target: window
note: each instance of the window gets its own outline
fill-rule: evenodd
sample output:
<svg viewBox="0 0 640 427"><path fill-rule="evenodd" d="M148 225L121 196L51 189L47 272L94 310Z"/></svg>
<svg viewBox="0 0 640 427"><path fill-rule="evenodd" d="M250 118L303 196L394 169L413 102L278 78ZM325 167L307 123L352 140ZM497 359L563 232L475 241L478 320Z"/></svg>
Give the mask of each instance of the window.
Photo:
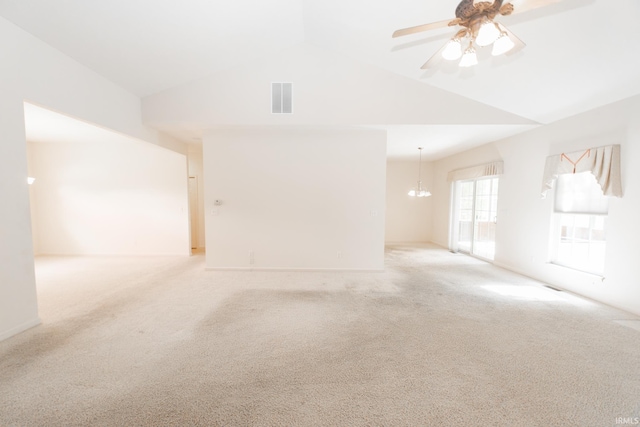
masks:
<svg viewBox="0 0 640 427"><path fill-rule="evenodd" d="M608 197L604 196L600 186L591 172L559 175L555 185L554 216L554 248L551 261L556 264L595 274L603 274L604 270L606 246L606 229L608 210Z"/></svg>

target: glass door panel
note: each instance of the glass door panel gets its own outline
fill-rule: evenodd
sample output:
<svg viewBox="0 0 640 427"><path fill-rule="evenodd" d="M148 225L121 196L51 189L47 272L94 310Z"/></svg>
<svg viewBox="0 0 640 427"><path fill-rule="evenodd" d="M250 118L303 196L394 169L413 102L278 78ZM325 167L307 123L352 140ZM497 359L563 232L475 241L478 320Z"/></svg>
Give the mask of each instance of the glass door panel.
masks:
<svg viewBox="0 0 640 427"><path fill-rule="evenodd" d="M457 210L458 214L457 223L457 250L475 255L482 258L493 260L495 252L495 233L497 218L498 178L483 178L475 180L460 182L458 188Z"/></svg>
<svg viewBox="0 0 640 427"><path fill-rule="evenodd" d="M471 253L474 227L474 181L468 181L460 184L459 214L458 223L458 250L469 253Z"/></svg>
<svg viewBox="0 0 640 427"><path fill-rule="evenodd" d="M486 179L480 179L476 181L474 237L472 247L472 253L480 257L493 260L495 252L495 231L497 219L497 202L498 178L488 178Z"/></svg>

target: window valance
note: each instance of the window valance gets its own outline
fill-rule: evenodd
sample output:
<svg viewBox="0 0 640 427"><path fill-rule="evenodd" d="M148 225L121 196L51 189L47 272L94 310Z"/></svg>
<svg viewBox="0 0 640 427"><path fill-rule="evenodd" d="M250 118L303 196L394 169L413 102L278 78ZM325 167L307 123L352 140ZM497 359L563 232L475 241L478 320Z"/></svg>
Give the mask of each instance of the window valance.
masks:
<svg viewBox="0 0 640 427"><path fill-rule="evenodd" d="M504 167L503 160L490 163L476 166L452 171L448 173L447 179L449 182L481 178L487 176L503 175Z"/></svg>
<svg viewBox="0 0 640 427"><path fill-rule="evenodd" d="M608 196L622 197L622 191L620 165L620 145L612 145L603 147L591 148L586 150L568 153L564 153L547 157L544 171L542 191L542 197L544 198L548 190L553 188L553 184L559 175L564 174L572 174L589 171L594 175L604 194Z"/></svg>

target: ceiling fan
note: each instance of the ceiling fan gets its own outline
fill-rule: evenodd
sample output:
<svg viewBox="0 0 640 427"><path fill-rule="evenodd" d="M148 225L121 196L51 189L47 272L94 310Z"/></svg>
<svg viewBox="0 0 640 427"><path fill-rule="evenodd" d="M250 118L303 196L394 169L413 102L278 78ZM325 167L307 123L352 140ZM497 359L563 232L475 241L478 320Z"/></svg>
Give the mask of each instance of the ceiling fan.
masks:
<svg viewBox="0 0 640 427"><path fill-rule="evenodd" d="M428 69L442 58L452 61L460 59L459 67L468 67L478 64L475 46L483 47L493 45L492 54L498 56L508 52L515 48L521 48L526 45L502 24L494 21L495 17L499 15L509 15L523 12L562 1L563 0L497 0L492 1L477 0L461 0L455 11L455 19L435 22L407 28L395 31L392 36L394 38L449 26L458 26L462 27L454 36L454 37L438 50L421 68Z"/></svg>

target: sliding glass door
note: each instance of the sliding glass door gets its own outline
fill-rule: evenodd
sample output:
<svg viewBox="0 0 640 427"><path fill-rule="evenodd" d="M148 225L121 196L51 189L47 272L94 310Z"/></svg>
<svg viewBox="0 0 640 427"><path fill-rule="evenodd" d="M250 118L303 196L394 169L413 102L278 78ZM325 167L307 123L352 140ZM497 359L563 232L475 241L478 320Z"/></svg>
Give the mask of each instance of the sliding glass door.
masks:
<svg viewBox="0 0 640 427"><path fill-rule="evenodd" d="M471 254L486 259L493 260L495 253L495 234L497 219L498 177L489 177L465 181L459 181L455 183L452 229L453 235L452 241L454 250Z"/></svg>
<svg viewBox="0 0 640 427"><path fill-rule="evenodd" d="M465 181L459 183L459 197L458 201L459 211L457 221L458 224L457 229L458 233L457 240L457 250L467 253L471 253L473 245L475 208L475 181Z"/></svg>

